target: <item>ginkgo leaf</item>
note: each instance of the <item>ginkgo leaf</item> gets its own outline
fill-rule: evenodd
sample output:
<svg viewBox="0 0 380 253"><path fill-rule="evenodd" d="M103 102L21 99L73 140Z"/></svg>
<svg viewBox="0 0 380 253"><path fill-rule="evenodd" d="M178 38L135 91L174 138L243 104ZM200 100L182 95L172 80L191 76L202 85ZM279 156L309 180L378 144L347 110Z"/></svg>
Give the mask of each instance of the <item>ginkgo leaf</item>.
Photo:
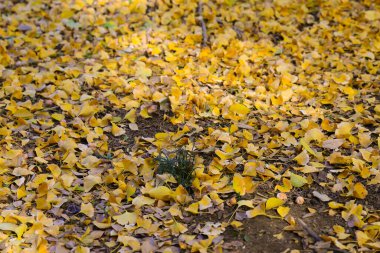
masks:
<svg viewBox="0 0 380 253"><path fill-rule="evenodd" d="M141 207L142 206L147 205L149 206L155 203L155 200L145 196L139 196L135 197L132 201L132 203L137 209Z"/></svg>
<svg viewBox="0 0 380 253"><path fill-rule="evenodd" d="M266 215L265 209L266 211L265 205L267 204L263 203L262 203L258 205L254 208L250 210L246 211L246 214L248 218L253 218L257 216L264 215Z"/></svg>
<svg viewBox="0 0 380 253"><path fill-rule="evenodd" d="M360 199L365 199L368 194L368 192L364 185L361 183L359 182L354 185L353 194L353 196Z"/></svg>
<svg viewBox="0 0 380 253"><path fill-rule="evenodd" d="M245 195L247 193L252 193L254 190L256 185L254 183L251 177L244 177L239 174L235 173L233 179L233 188L235 191L236 192L241 195Z"/></svg>
<svg viewBox="0 0 380 253"><path fill-rule="evenodd" d="M86 215L91 218L92 217L94 216L95 210L92 204L90 203L84 204L86 203L82 203L81 206L81 210L80 212Z"/></svg>
<svg viewBox="0 0 380 253"><path fill-rule="evenodd" d="M241 104L236 104L238 103L231 105L229 108L230 111L236 113L244 115L248 114L250 112L249 107L248 109L245 105Z"/></svg>
<svg viewBox="0 0 380 253"><path fill-rule="evenodd" d="M0 223L0 230L7 231L14 231L16 230L18 226L16 224L3 222L4 223Z"/></svg>
<svg viewBox="0 0 380 253"><path fill-rule="evenodd" d="M271 198L270 198L266 201L265 206L266 210L268 210L281 206L283 203L284 205L284 200L277 198L273 197Z"/></svg>
<svg viewBox="0 0 380 253"><path fill-rule="evenodd" d="M307 180L303 177L299 175L292 173L291 172L290 180L293 186L296 187L301 187L307 183Z"/></svg>
<svg viewBox="0 0 380 253"><path fill-rule="evenodd" d="M102 182L102 180L100 176L96 175L88 175L88 176L84 178L84 183L83 185L85 192L89 192L95 185L103 183Z"/></svg>
<svg viewBox="0 0 380 253"><path fill-rule="evenodd" d="M169 187L163 186L158 186L158 187L150 189L147 193L149 196L155 199L167 201L173 198L173 191L168 188Z"/></svg>
<svg viewBox="0 0 380 253"><path fill-rule="evenodd" d="M340 147L340 146L344 144L345 140L343 139L330 139L328 140L327 140L322 143L322 147L330 149L336 149Z"/></svg>
<svg viewBox="0 0 380 253"><path fill-rule="evenodd" d="M282 217L284 217L289 213L290 209L291 208L287 207L279 206L277 209L278 214Z"/></svg>
<svg viewBox="0 0 380 253"><path fill-rule="evenodd" d="M275 190L278 190L282 192L290 192L290 191L293 187L293 186L290 180L286 178L283 178L283 186L279 185L276 185Z"/></svg>
<svg viewBox="0 0 380 253"><path fill-rule="evenodd" d="M133 212L128 212L128 211L120 215L113 216L112 218L117 221L120 225L133 224L131 225L136 224L137 216L137 214Z"/></svg>
<svg viewBox="0 0 380 253"><path fill-rule="evenodd" d="M213 205L211 199L206 195L205 194L199 202L198 201L199 206L199 210L204 210L212 206Z"/></svg>
<svg viewBox="0 0 380 253"><path fill-rule="evenodd" d="M242 206L246 206L252 208L254 208L253 201L251 200L241 200L237 202L237 203L239 207Z"/></svg>
<svg viewBox="0 0 380 253"><path fill-rule="evenodd" d="M293 159L300 165L306 165L308 164L310 159L308 153L307 154L306 150L304 150Z"/></svg>
<svg viewBox="0 0 380 253"><path fill-rule="evenodd" d="M186 208L185 210L191 213L196 214L198 213L199 204L200 203L196 202L194 203L193 203Z"/></svg>
<svg viewBox="0 0 380 253"><path fill-rule="evenodd" d="M111 131L114 136L120 136L124 134L125 134L126 131L123 129L117 126L116 124L112 123L112 127Z"/></svg>
<svg viewBox="0 0 380 253"><path fill-rule="evenodd" d="M351 135L351 131L354 126L354 124L350 122L342 122L337 125L337 129L335 130L335 134L337 138L345 138L350 136Z"/></svg>
<svg viewBox="0 0 380 253"><path fill-rule="evenodd" d="M125 235L118 235L118 242L122 243L124 246L128 246L131 247L132 251L132 252L139 251L141 249L141 245L138 239L134 237Z"/></svg>
<svg viewBox="0 0 380 253"><path fill-rule="evenodd" d="M25 118L32 118L33 116L33 114L28 110L24 108L21 108L17 110L12 114L16 117Z"/></svg>

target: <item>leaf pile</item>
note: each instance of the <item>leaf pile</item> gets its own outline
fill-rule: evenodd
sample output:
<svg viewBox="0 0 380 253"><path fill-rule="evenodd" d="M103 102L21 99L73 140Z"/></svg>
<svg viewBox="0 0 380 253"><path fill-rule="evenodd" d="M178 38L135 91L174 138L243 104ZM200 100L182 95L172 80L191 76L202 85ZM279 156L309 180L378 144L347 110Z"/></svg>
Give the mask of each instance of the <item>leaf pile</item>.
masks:
<svg viewBox="0 0 380 253"><path fill-rule="evenodd" d="M283 219L288 225L285 230L297 233L303 228L292 210L300 204L308 206L317 200L319 211L310 207L305 219L325 213L340 221L316 239L308 242L311 248L344 250L351 252L380 250L380 220L379 207L380 163L380 4L376 1L296 1L284 0L262 1L203 1L200 9L198 1L52 0L0 1L0 249L5 252L165 252L223 250L223 234L227 228L244 229L243 220L260 216ZM157 162L153 159L163 150L174 150L179 147L195 151L192 195L181 185L171 189L170 178L156 178ZM200 218L219 213L223 218L205 222Z"/></svg>

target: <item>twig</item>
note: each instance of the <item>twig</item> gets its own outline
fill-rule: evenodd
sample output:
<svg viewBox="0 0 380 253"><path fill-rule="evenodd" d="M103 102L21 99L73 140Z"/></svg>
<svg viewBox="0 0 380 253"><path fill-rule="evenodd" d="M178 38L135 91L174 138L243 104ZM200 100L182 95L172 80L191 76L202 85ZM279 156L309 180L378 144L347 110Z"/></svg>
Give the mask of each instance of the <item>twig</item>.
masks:
<svg viewBox="0 0 380 253"><path fill-rule="evenodd" d="M309 227L307 225L302 219L298 218L297 219L299 223L306 232L316 241L322 241L322 238ZM326 250L332 250L333 252L346 253L347 253L347 251L339 249L335 247L329 247L331 248L326 248Z"/></svg>
<svg viewBox="0 0 380 253"><path fill-rule="evenodd" d="M203 18L203 14L202 1L199 1L197 10L198 14L198 18L201 25L202 31L202 42L201 46L203 47L207 46L207 43L208 39L206 26L205 22Z"/></svg>
<svg viewBox="0 0 380 253"><path fill-rule="evenodd" d="M306 232L317 241L322 241L321 237L310 228L307 225L304 221L299 218L297 219L299 223Z"/></svg>

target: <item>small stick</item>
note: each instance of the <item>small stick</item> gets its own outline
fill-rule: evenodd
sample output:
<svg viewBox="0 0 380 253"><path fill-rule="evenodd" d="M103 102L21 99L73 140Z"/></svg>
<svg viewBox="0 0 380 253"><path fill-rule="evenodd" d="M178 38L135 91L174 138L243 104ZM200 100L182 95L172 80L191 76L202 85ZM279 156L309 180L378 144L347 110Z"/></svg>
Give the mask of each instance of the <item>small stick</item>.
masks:
<svg viewBox="0 0 380 253"><path fill-rule="evenodd" d="M320 236L307 226L307 225L302 219L298 218L297 219L299 223L302 227L311 237L317 241L322 241L322 238ZM328 248L324 248L327 250L332 250L333 252L346 253L347 253L347 251L339 249L335 247L332 247Z"/></svg>
<svg viewBox="0 0 380 253"><path fill-rule="evenodd" d="M201 46L204 47L208 44L207 43L208 39L206 26L205 21L204 22L202 11L203 13L202 2L203 1L199 1L198 6L198 18L201 25L202 31L202 42Z"/></svg>
<svg viewBox="0 0 380 253"><path fill-rule="evenodd" d="M318 234L313 231L313 230L309 228L305 222L299 218L297 219L299 223L306 232L317 241L321 241L322 240Z"/></svg>

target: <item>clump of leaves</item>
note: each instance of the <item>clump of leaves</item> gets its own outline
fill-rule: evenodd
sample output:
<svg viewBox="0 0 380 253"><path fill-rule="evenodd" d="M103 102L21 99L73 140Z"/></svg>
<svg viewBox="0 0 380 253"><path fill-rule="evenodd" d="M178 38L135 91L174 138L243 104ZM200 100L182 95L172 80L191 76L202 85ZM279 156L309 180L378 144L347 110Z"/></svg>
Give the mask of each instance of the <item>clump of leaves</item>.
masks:
<svg viewBox="0 0 380 253"><path fill-rule="evenodd" d="M158 168L157 173L159 174L168 173L172 175L176 179L177 183L181 184L187 189L191 186L192 182L192 176L194 169L194 163L195 157L193 153L182 148L172 152L162 152L155 158L158 163Z"/></svg>

